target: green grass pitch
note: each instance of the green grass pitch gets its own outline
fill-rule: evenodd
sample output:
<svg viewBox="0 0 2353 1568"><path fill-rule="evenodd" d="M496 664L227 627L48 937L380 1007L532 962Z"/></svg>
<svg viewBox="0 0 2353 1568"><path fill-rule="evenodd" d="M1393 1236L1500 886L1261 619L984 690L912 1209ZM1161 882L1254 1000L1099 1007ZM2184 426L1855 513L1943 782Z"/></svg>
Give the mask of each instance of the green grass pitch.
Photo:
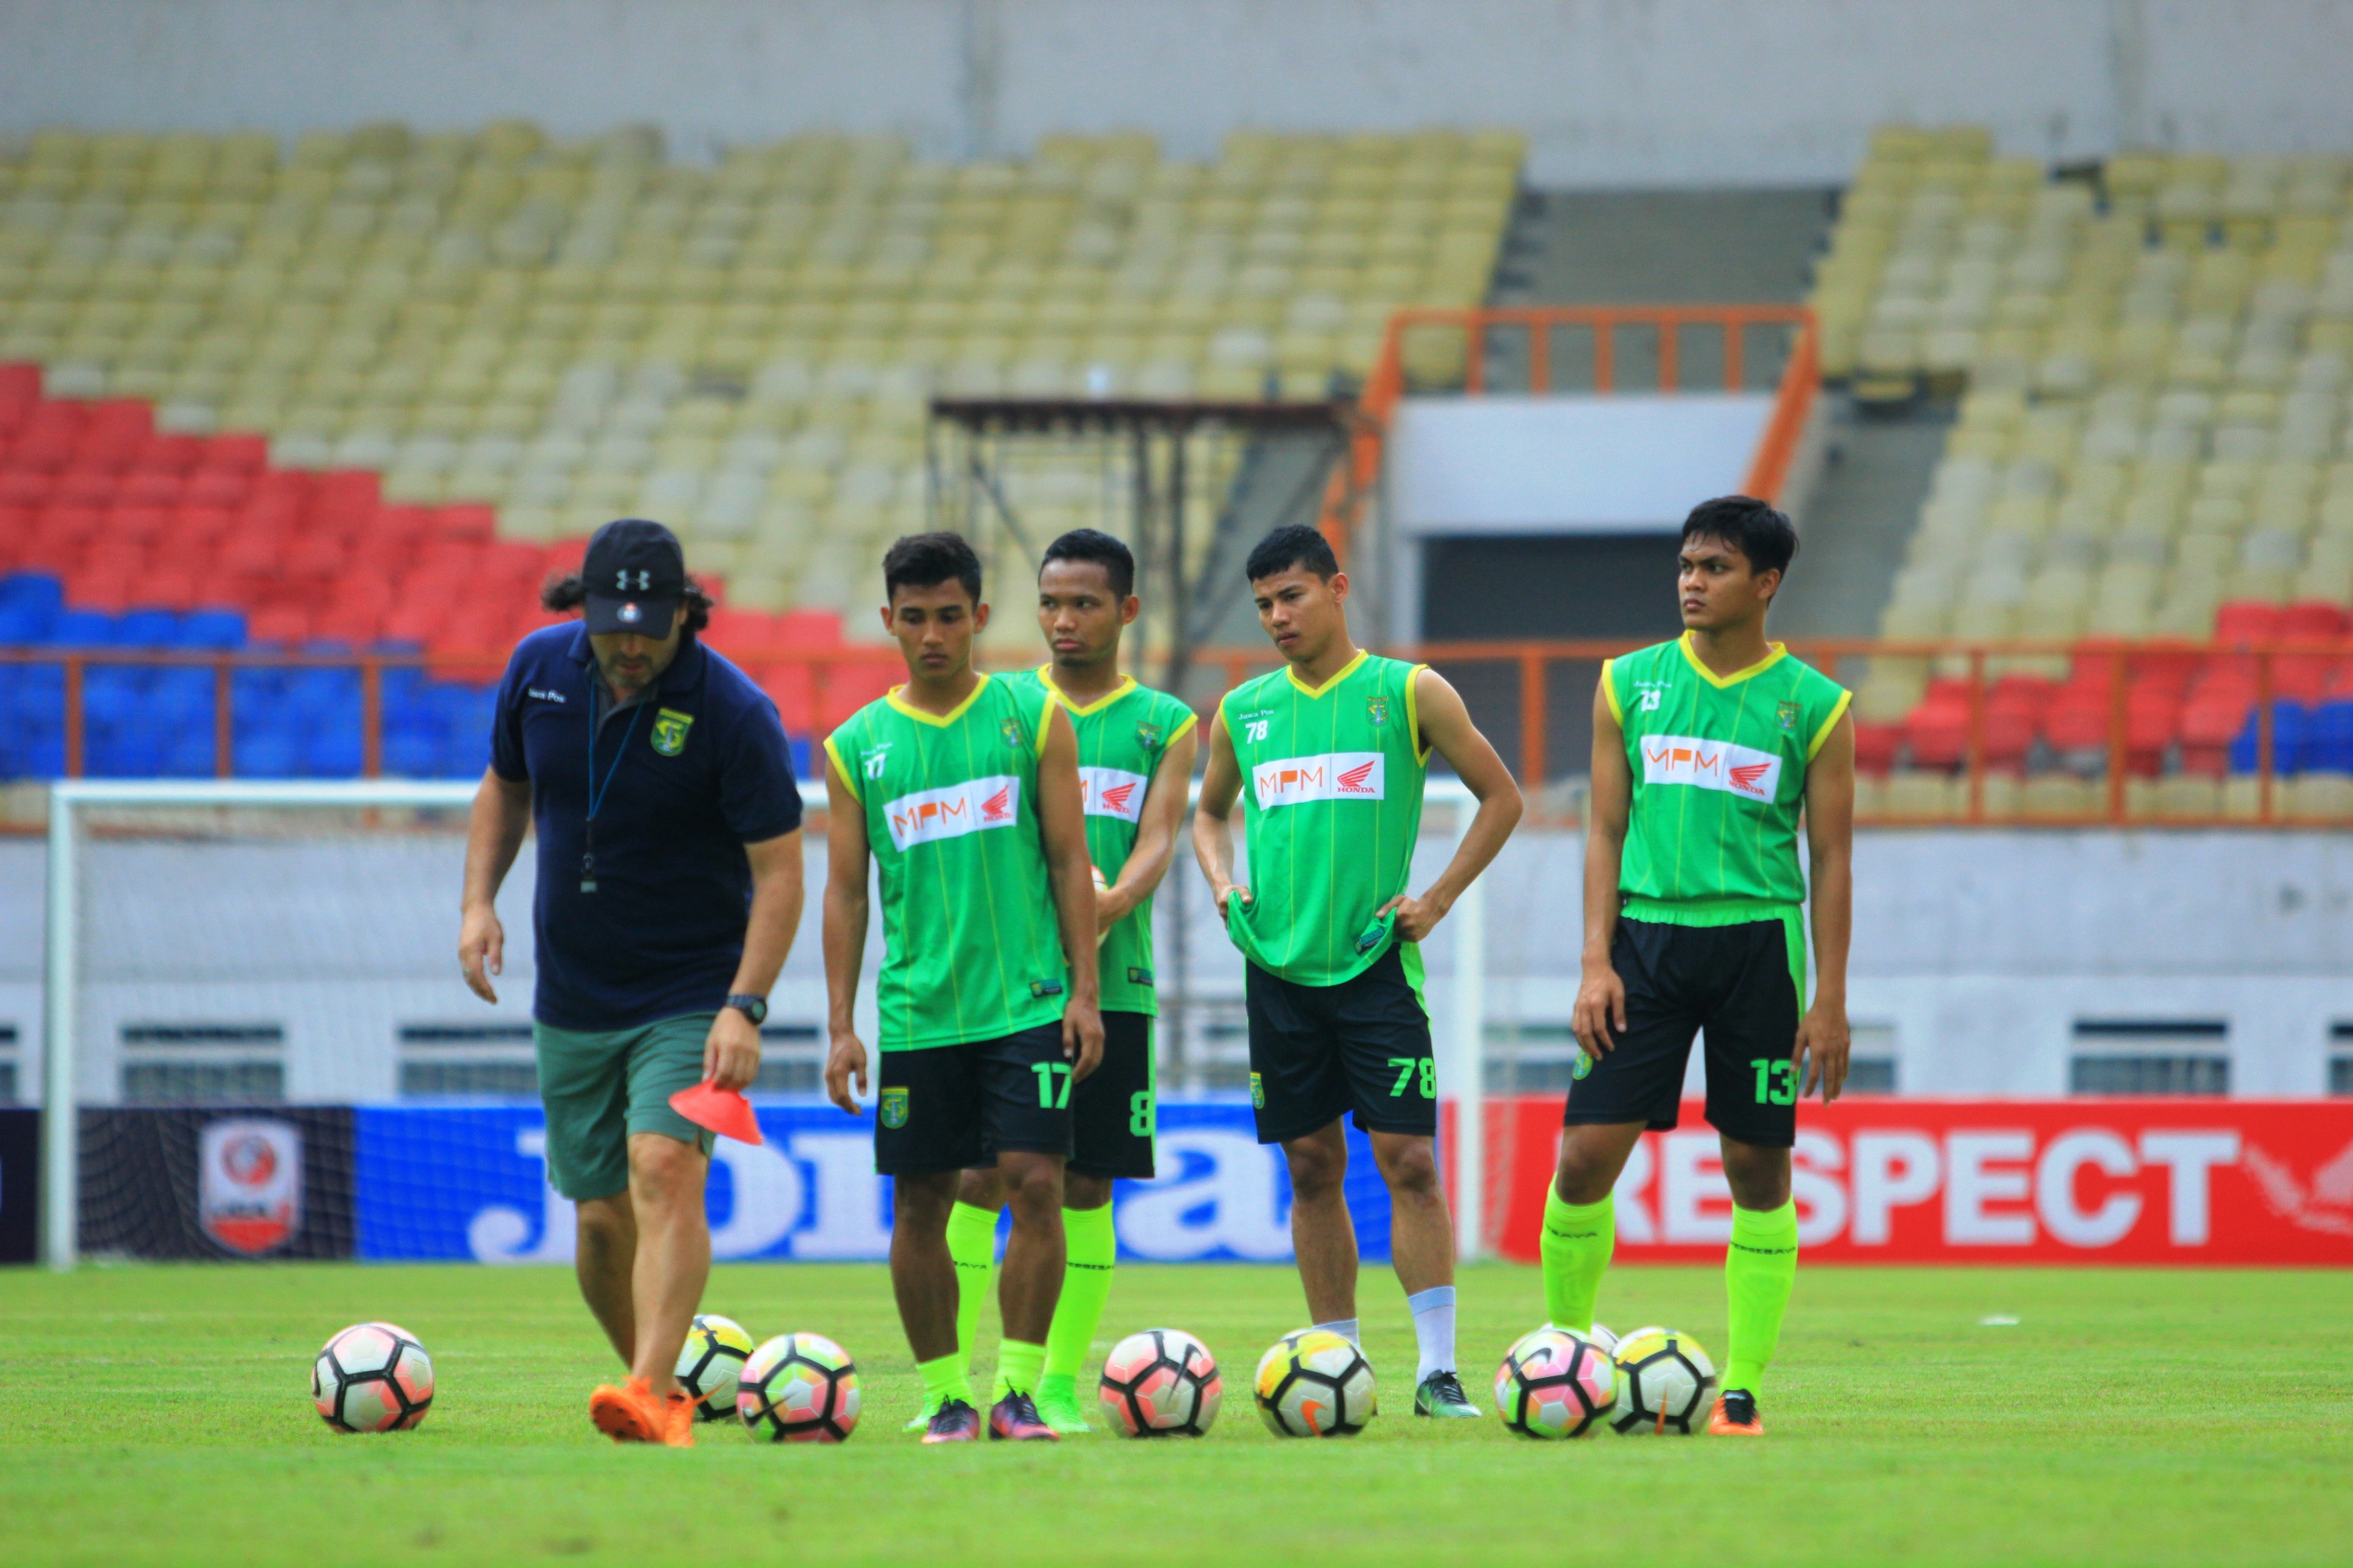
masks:
<svg viewBox="0 0 2353 1568"><path fill-rule="evenodd" d="M1410 1417L1411 1331L1392 1276L1367 1268L1363 1293L1367 1349L1383 1380L1384 1413L1354 1441L1278 1441L1252 1411L1247 1378L1262 1348L1304 1317L1295 1277L1284 1268L1122 1267L1098 1351L1132 1328L1167 1323L1198 1332L1222 1359L1228 1387L1221 1422L1205 1441L923 1448L899 1431L918 1389L879 1267L735 1266L716 1271L706 1303L764 1336L810 1328L841 1339L861 1364L865 1422L844 1448L754 1446L734 1426L705 1427L694 1452L617 1449L591 1432L584 1405L611 1361L560 1268L283 1266L93 1268L69 1276L0 1273L0 1563L1573 1563L1579 1562L2025 1563L2346 1562L2353 1530L2353 1289L2343 1273L1802 1269L1780 1361L1766 1392L1767 1440L1619 1438L1546 1444L1514 1438L1493 1420L1440 1425ZM330 1433L307 1402L308 1361L332 1330L371 1316L400 1322L427 1342L440 1380L433 1415L412 1435L360 1438ZM1604 1322L1680 1325L1721 1356L1724 1306L1715 1270L1622 1268L1604 1286ZM1465 1380L1479 1398L1504 1345L1542 1316L1534 1270L1491 1264L1462 1278Z"/></svg>

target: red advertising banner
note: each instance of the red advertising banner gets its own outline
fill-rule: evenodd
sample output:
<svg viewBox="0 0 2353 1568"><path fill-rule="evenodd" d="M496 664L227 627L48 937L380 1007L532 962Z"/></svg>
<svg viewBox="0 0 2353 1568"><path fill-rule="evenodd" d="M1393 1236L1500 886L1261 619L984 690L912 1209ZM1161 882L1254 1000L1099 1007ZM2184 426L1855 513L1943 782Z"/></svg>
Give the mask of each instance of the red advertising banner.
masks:
<svg viewBox="0 0 2353 1568"><path fill-rule="evenodd" d="M2353 1266L2353 1102L2103 1098L2038 1101L1856 1098L1802 1110L1793 1167L1802 1245L1809 1261L1914 1263L2006 1262ZM1616 1188L1617 1257L1632 1261L1715 1261L1729 1236L1730 1203L1715 1135L1697 1101L1684 1103L1678 1131L1644 1135ZM1544 1197L1556 1157L1562 1102L1555 1095L1491 1101L1487 1109L1488 1234L1505 1257L1536 1260Z"/></svg>

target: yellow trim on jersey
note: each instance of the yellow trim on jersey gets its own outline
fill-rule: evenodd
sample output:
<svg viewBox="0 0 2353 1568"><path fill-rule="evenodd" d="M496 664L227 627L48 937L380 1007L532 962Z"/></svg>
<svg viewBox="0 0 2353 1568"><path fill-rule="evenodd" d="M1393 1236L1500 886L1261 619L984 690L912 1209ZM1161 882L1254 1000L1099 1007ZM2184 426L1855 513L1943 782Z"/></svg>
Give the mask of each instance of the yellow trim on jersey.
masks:
<svg viewBox="0 0 2353 1568"><path fill-rule="evenodd" d="M1117 701L1138 687L1138 684L1132 674L1123 676L1120 683L1111 692L1090 703L1080 706L1055 685L1051 673L1052 668L1050 664L1038 669L1038 677L1048 691L1076 717L1089 716Z"/></svg>
<svg viewBox="0 0 2353 1568"><path fill-rule="evenodd" d="M980 673L974 690L947 715L936 715L918 709L901 699L900 694L907 689L905 684L889 688L885 699L893 709L916 721L937 727L946 728L961 719L987 687L992 679L988 673Z"/></svg>
<svg viewBox="0 0 2353 1568"><path fill-rule="evenodd" d="M1718 676L1698 658L1692 646L1692 633L1687 631L1678 640L1678 646L1692 670L1711 684L1719 689L1728 688L1765 671L1787 655L1784 644L1769 643L1770 651L1765 659L1728 676Z"/></svg>
<svg viewBox="0 0 2353 1568"><path fill-rule="evenodd" d="M1428 664L1415 664L1410 670L1406 685L1405 703L1409 730L1416 750L1417 762L1426 762L1432 747L1426 741L1418 722L1418 705L1417 689L1419 674L1429 671Z"/></svg>
<svg viewBox="0 0 2353 1568"><path fill-rule="evenodd" d="M1334 688L1356 671L1370 656L1368 650L1359 648L1355 658L1319 687L1312 687L1300 678L1295 666L1286 664L1286 673L1291 684L1301 692L1312 699L1318 698Z"/></svg>
<svg viewBox="0 0 2353 1568"><path fill-rule="evenodd" d="M1058 697L1050 686L1042 701L1040 720L1034 748L1041 756L1051 731L1051 723Z"/></svg>
<svg viewBox="0 0 2353 1568"><path fill-rule="evenodd" d="M1195 727L1198 721L1198 715L1189 709L1183 721L1176 726L1166 738L1164 754L1168 746L1173 746L1176 742Z"/></svg>
<svg viewBox="0 0 2353 1568"><path fill-rule="evenodd" d="M1842 690L1830 715L1815 734L1807 748L1806 757L1809 764L1826 743L1840 719L1845 714L1852 700L1853 692Z"/></svg>
<svg viewBox="0 0 2353 1568"><path fill-rule="evenodd" d="M1602 689L1609 710L1615 721L1618 722L1622 729L1625 722L1621 701L1615 688L1613 670L1615 659L1604 659L1601 668Z"/></svg>
<svg viewBox="0 0 2353 1568"><path fill-rule="evenodd" d="M862 805L862 795L858 781L857 772L846 764L837 746L838 732L827 736L823 743L824 749L853 797Z"/></svg>

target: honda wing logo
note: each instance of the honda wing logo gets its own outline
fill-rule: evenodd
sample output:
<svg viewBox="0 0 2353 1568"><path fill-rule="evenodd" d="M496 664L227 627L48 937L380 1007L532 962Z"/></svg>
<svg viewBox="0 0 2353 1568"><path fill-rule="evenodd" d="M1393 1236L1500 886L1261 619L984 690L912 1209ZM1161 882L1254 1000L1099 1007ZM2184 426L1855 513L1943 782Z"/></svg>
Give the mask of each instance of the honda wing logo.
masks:
<svg viewBox="0 0 2353 1568"><path fill-rule="evenodd" d="M1378 800L1385 799L1385 757L1379 752L1346 752L1285 759L1252 764L1252 780L1255 801L1262 810L1312 801Z"/></svg>
<svg viewBox="0 0 2353 1568"><path fill-rule="evenodd" d="M1019 819L1019 779L1000 774L909 795L888 802L884 809L894 847L903 853L919 844L960 837L975 832L1013 826Z"/></svg>
<svg viewBox="0 0 2353 1568"><path fill-rule="evenodd" d="M1112 817L1133 822L1139 820L1148 781L1143 775L1117 769L1100 767L1082 767L1078 770L1085 811L1087 815Z"/></svg>
<svg viewBox="0 0 2353 1568"><path fill-rule="evenodd" d="M1643 764L1642 780L1647 784L1685 785L1727 793L1757 801L1771 802L1776 798L1783 760L1780 756L1719 741L1663 734L1639 737Z"/></svg>

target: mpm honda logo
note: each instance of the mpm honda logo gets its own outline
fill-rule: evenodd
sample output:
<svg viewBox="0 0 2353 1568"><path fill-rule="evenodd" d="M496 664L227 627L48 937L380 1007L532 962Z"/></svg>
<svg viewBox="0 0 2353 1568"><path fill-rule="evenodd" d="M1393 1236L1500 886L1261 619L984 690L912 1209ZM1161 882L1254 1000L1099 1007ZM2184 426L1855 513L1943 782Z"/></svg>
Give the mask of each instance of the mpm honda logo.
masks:
<svg viewBox="0 0 2353 1568"><path fill-rule="evenodd" d="M1782 759L1780 756L1729 743L1673 735L1642 736L1640 741L1645 784L1692 786L1768 802L1776 797Z"/></svg>
<svg viewBox="0 0 2353 1568"><path fill-rule="evenodd" d="M884 809L893 845L902 852L921 843L960 837L977 831L1014 826L1018 819L1019 780L1011 776L998 775L912 794L888 802Z"/></svg>
<svg viewBox="0 0 2353 1568"><path fill-rule="evenodd" d="M1255 799L1262 809L1313 801L1351 800L1378 800L1385 797L1385 758L1378 752L1351 752L1315 755L1259 763L1252 767L1252 779Z"/></svg>

